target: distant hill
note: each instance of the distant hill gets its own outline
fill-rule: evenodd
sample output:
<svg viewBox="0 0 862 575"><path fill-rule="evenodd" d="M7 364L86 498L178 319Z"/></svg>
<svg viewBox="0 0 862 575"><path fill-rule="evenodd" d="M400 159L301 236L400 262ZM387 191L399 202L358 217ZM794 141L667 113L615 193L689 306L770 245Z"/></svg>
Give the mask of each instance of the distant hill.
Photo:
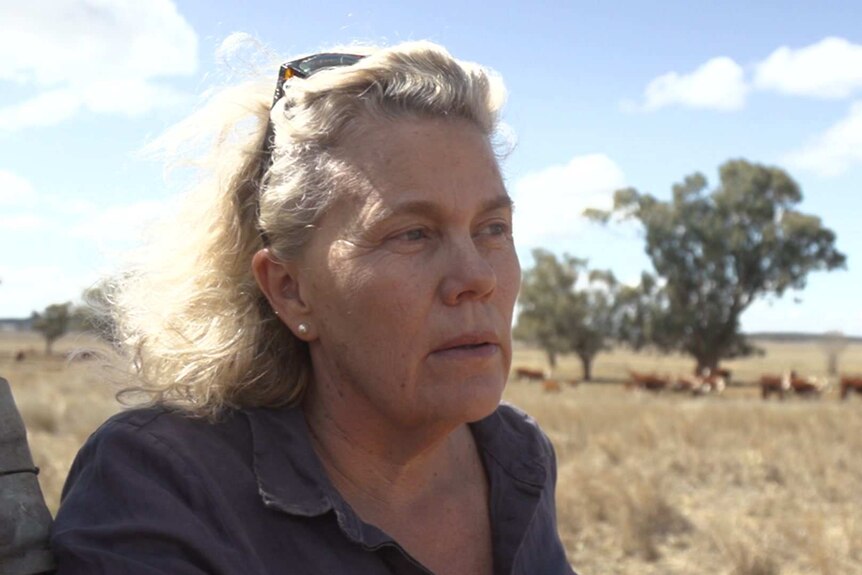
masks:
<svg viewBox="0 0 862 575"><path fill-rule="evenodd" d="M782 342L819 342L836 336L830 334L822 333L792 332L753 332L745 334L750 340L759 341ZM844 339L849 342L856 343L862 342L862 337L858 336L844 336Z"/></svg>
<svg viewBox="0 0 862 575"><path fill-rule="evenodd" d="M32 318L0 318L0 331L6 332L29 331L32 327Z"/></svg>
<svg viewBox="0 0 862 575"><path fill-rule="evenodd" d="M834 336L825 333L803 332L752 332L744 334L754 343L761 342L784 343L809 343L816 344ZM862 343L862 336L854 336L846 335L843 339L850 343ZM533 345L528 342L523 342L515 341L515 346Z"/></svg>

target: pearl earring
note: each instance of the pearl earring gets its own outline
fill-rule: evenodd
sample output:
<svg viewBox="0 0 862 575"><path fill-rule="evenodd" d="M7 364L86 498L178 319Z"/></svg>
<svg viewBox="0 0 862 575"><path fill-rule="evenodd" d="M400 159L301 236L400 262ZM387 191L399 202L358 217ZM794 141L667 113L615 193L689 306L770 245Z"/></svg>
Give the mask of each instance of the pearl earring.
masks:
<svg viewBox="0 0 862 575"><path fill-rule="evenodd" d="M300 335L307 335L309 331L309 326L308 324L303 322L298 325L297 330L298 331Z"/></svg>

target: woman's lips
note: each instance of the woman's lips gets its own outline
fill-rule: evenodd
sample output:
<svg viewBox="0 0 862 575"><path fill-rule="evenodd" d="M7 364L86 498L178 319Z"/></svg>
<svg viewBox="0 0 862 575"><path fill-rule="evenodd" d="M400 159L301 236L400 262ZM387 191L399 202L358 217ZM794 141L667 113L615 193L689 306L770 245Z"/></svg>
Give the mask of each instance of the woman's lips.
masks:
<svg viewBox="0 0 862 575"><path fill-rule="evenodd" d="M499 347L496 343L484 342L485 343L467 344L441 348L433 352L433 356L443 359L463 360L474 359L484 359L496 355L499 351Z"/></svg>

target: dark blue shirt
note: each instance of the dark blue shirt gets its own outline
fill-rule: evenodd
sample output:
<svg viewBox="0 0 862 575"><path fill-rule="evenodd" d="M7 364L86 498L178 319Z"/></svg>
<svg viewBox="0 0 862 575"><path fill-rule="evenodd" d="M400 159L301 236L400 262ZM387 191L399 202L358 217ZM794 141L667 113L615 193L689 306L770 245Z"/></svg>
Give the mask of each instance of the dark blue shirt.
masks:
<svg viewBox="0 0 862 575"><path fill-rule="evenodd" d="M312 447L303 413L297 408L236 410L214 424L160 408L127 411L111 418L84 444L70 471L52 533L52 545L59 565L57 575L230 574L319 574L406 575L431 573L387 534L361 519L330 483ZM556 464L552 445L531 418L511 406L501 405L491 416L470 425L489 480L489 500L495 574L573 575L558 535L555 511Z"/></svg>

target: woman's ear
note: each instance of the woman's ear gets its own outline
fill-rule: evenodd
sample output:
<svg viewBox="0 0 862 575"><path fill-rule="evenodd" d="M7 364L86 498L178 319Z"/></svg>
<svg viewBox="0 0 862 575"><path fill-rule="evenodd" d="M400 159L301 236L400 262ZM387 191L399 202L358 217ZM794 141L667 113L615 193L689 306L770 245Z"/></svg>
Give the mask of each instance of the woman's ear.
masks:
<svg viewBox="0 0 862 575"><path fill-rule="evenodd" d="M254 254L252 261L252 270L258 285L276 314L283 323L300 339L308 341L312 338L308 328L309 322L310 308L303 298L298 275L299 266L293 261L284 262L275 258L267 247Z"/></svg>

